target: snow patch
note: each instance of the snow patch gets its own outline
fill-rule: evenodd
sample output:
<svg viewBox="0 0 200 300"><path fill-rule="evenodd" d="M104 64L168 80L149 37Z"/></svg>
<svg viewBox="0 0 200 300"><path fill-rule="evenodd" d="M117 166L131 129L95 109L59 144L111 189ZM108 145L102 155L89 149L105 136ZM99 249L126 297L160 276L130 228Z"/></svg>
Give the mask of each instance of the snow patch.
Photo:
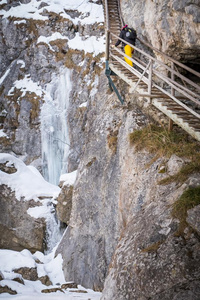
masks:
<svg viewBox="0 0 200 300"><path fill-rule="evenodd" d="M47 44L52 51L54 51L51 45L50 44L51 41L56 41L54 40L62 39L67 40L67 37L62 35L58 32L54 33L50 36L49 37L41 36L38 38L37 44L42 43L43 43Z"/></svg>
<svg viewBox="0 0 200 300"><path fill-rule="evenodd" d="M16 197L19 201L23 197L27 201L32 199L38 201L38 197L55 197L60 193L60 188L45 181L43 177L37 175L19 159L9 154L4 153L0 153L0 163L6 163L7 166L11 166L14 165L17 170L17 172L10 174L0 171L0 184L4 184L11 188L11 190L15 192Z"/></svg>
<svg viewBox="0 0 200 300"><path fill-rule="evenodd" d="M75 37L72 39L68 41L68 43L69 47L75 50L83 50L87 53L93 53L95 57L96 56L101 53L104 52L105 52L105 37L102 37L98 38L94 36L88 37L87 39L83 40L79 33L76 33Z"/></svg>
<svg viewBox="0 0 200 300"><path fill-rule="evenodd" d="M102 294L83 287L78 284L78 289L73 288L74 291L78 290L82 290L87 293L80 293L72 292L72 289L64 290L64 293L60 292L61 291L45 294L40 292L44 289L58 287L62 284L66 283L65 280L62 268L63 260L61 254L55 257L55 253L56 247L50 254L46 255L38 251L33 254L26 249L20 252L9 250L0 250L0 269L5 279L1 281L1 286L7 286L16 291L18 295L12 295L5 293L0 294L0 298L5 300L9 299L22 300L43 300L41 299L48 300L50 299L55 300L74 300L78 298L80 300L99 300ZM24 285L12 280L12 279L17 277L22 279L22 276L13 272L13 270L25 267L36 268L39 277L47 275L51 281L53 285L47 286L43 285L39 280L35 281L24 280ZM38 258L40 262L35 263Z"/></svg>
<svg viewBox="0 0 200 300"><path fill-rule="evenodd" d="M21 20L19 21L14 21L15 26L16 25L21 24L26 24L26 20Z"/></svg>
<svg viewBox="0 0 200 300"><path fill-rule="evenodd" d="M81 108L82 107L87 107L87 101L85 102L78 106Z"/></svg>
<svg viewBox="0 0 200 300"><path fill-rule="evenodd" d="M3 137L9 138L8 137L6 134L6 133L3 132L3 129L0 129L0 138Z"/></svg>
<svg viewBox="0 0 200 300"><path fill-rule="evenodd" d="M19 60L18 59L17 64L21 64L21 67L19 68L25 68L25 62L23 60Z"/></svg>
<svg viewBox="0 0 200 300"><path fill-rule="evenodd" d="M60 176L60 182L64 182L64 185L74 185L77 175L77 171L77 170L70 173L64 174Z"/></svg>
<svg viewBox="0 0 200 300"><path fill-rule="evenodd" d="M15 81L12 88L9 90L8 95L9 96L10 96L14 93L14 89L16 88L22 91L22 93L21 97L24 97L26 93L27 92L31 93L35 93L37 96L42 97L43 91L42 93L42 88L40 87L38 83L32 81L30 77L30 75L25 75L25 77L23 79Z"/></svg>
<svg viewBox="0 0 200 300"><path fill-rule="evenodd" d="M48 5L38 10L41 1L33 0L28 3L17 5L16 7L12 7L7 11L2 9L0 13L3 18L14 17L24 19L48 20L47 16L42 15L43 11L45 10L49 12L53 12L59 14L64 18L71 20L76 26L78 23L85 24L92 24L96 22L100 23L104 23L103 6L95 3L92 3L87 0L78 0L68 1L70 3L66 3L66 1L56 0L47 0L44 2ZM81 15L80 17L72 18L67 12L67 10L73 10L78 11ZM3 4L8 2L0 2Z"/></svg>

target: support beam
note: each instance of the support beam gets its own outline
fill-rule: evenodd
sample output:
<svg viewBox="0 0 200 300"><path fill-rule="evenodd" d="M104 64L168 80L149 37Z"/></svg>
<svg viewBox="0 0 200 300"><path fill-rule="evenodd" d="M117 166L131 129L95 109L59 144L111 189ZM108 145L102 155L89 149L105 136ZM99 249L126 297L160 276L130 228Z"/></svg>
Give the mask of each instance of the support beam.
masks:
<svg viewBox="0 0 200 300"><path fill-rule="evenodd" d="M173 127L173 122L169 117L168 130L169 132L172 131Z"/></svg>

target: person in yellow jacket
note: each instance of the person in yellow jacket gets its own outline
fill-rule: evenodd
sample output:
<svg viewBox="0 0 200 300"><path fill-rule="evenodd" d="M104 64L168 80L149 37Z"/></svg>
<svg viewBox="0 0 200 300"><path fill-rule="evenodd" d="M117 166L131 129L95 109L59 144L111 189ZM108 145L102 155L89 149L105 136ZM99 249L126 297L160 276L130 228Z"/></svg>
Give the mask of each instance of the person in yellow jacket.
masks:
<svg viewBox="0 0 200 300"><path fill-rule="evenodd" d="M137 36L136 31L133 29L128 27L128 25L124 25L120 33L119 37L124 40L133 45L135 45L136 40ZM134 50L132 47L124 42L122 42L122 46L124 47L125 54L130 57L132 57L132 54ZM126 57L124 57L125 61L131 66L133 66L133 62ZM121 40L118 40L115 45L117 47L121 42Z"/></svg>

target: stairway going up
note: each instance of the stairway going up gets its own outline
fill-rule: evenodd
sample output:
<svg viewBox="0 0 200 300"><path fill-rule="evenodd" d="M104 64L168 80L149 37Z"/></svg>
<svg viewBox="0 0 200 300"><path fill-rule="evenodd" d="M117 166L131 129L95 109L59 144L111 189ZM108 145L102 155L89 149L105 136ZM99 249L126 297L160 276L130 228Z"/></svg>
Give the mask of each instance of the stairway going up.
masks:
<svg viewBox="0 0 200 300"><path fill-rule="evenodd" d="M120 4L119 0L103 0L105 20L106 34L106 75L112 84L111 75L115 74L125 81L130 87L129 92L138 96L146 98L151 104L167 116L170 120L169 124L172 127L173 122L182 128L200 142L200 73L188 67L172 58L138 38L140 44L140 48L127 43L134 48L134 53L132 59L130 59L133 63L133 68L124 61L125 53L118 47L111 47L119 38L119 34L123 25L120 9ZM143 50L148 47L155 56L151 55ZM114 89L120 98L118 92L114 86ZM156 57L162 58L159 61Z"/></svg>

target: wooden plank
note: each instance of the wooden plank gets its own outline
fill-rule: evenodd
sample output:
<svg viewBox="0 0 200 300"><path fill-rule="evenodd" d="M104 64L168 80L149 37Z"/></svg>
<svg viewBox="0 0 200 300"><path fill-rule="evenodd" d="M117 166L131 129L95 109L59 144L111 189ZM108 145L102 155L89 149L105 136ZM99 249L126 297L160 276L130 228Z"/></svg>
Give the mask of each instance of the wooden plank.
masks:
<svg viewBox="0 0 200 300"><path fill-rule="evenodd" d="M169 117L168 130L168 131L172 131L173 127L173 122Z"/></svg>
<svg viewBox="0 0 200 300"><path fill-rule="evenodd" d="M184 122L184 120L171 112L161 105L155 100L152 100L152 104L166 115L171 119L179 126L185 130L187 132L193 137L199 141L200 141L200 132L191 127L188 123Z"/></svg>

